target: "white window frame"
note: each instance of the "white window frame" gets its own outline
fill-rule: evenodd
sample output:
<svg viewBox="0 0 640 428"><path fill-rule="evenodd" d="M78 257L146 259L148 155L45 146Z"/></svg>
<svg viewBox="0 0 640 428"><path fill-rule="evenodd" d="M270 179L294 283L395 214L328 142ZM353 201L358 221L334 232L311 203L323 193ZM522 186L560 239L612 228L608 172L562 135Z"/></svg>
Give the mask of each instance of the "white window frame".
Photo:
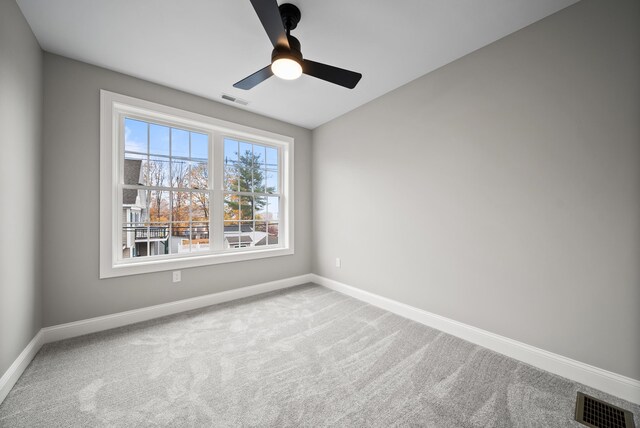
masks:
<svg viewBox="0 0 640 428"><path fill-rule="evenodd" d="M100 124L100 278L107 278L257 259L294 254L294 219L293 182L294 139L290 137L135 98L108 91L100 90L101 111ZM166 124L170 126L203 132L209 135L209 176L211 193L210 204L210 236L211 248L208 252L169 256L122 259L122 193L121 188L124 158L124 116ZM224 235L223 214L223 141L225 137L279 148L280 208L278 245L261 248L222 249L214 248L213 240Z"/></svg>

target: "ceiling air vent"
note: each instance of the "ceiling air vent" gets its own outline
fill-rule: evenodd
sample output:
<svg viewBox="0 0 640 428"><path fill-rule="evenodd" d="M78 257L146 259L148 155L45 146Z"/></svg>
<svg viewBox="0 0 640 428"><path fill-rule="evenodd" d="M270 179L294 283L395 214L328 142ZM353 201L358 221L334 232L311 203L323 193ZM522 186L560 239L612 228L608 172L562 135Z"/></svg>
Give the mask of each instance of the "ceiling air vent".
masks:
<svg viewBox="0 0 640 428"><path fill-rule="evenodd" d="M632 413L626 410L617 407L582 393L578 391L577 398L575 420L589 427L600 428L635 428Z"/></svg>
<svg viewBox="0 0 640 428"><path fill-rule="evenodd" d="M250 103L246 100L234 97L226 94L222 94L221 97L222 99L239 104L245 106L249 104Z"/></svg>

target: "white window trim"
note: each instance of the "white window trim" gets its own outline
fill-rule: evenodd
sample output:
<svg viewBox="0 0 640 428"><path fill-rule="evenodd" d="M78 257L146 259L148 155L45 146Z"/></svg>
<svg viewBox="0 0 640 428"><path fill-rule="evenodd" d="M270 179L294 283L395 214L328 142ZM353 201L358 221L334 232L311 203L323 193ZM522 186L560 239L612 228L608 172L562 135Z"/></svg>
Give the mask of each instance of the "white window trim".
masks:
<svg viewBox="0 0 640 428"><path fill-rule="evenodd" d="M294 225L293 176L294 142L293 138L167 106L107 91L100 90L101 111L100 124L100 278L107 278L225 263L242 261L294 254ZM220 139L224 136L241 139L249 142L264 143L280 147L281 173L281 190L279 240L279 246L261 249L229 251L212 254L194 255L164 259L140 259L124 262L118 262L118 250L122 232L118 228L121 218L118 190L120 168L118 168L123 143L117 134L119 128L118 121L122 114L138 115L185 126L208 131L212 139ZM214 160L212 173L220 176L213 180L216 184L212 191L222 193L222 169L214 163L223 154L212 151L210 155ZM214 213L214 201L211 201L213 224L212 233L222 233L222 207L215 207ZM223 146L210 141L210 148Z"/></svg>

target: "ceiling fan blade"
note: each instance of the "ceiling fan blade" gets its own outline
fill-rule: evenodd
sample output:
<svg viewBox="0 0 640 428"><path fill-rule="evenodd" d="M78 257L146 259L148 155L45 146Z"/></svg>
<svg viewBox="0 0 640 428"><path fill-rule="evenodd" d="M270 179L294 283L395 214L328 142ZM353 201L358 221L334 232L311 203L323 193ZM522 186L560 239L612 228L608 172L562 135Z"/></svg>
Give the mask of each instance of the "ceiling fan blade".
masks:
<svg viewBox="0 0 640 428"><path fill-rule="evenodd" d="M332 66L304 59L302 66L303 72L308 75L351 89L355 87L361 78L362 74Z"/></svg>
<svg viewBox="0 0 640 428"><path fill-rule="evenodd" d="M270 64L262 69L241 80L233 85L236 88L247 90L252 88L267 79L273 75Z"/></svg>
<svg viewBox="0 0 640 428"><path fill-rule="evenodd" d="M289 49L289 44L282 18L278 5L276 0L251 0L251 3L259 18L274 48L280 46Z"/></svg>

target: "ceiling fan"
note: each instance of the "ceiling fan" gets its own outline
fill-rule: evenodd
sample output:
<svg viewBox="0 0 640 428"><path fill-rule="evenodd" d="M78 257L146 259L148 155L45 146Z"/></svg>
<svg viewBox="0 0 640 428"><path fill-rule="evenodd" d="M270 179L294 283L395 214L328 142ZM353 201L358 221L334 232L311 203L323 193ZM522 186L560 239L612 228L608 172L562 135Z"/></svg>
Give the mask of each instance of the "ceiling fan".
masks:
<svg viewBox="0 0 640 428"><path fill-rule="evenodd" d="M286 80L297 79L303 73L350 89L354 88L363 76L359 73L320 63L303 58L301 51L301 45L297 38L290 35L290 31L296 28L301 18L301 11L294 5L286 2L278 7L277 0L250 0L273 46L271 64L232 85L236 88L248 90L275 74L276 76Z"/></svg>

